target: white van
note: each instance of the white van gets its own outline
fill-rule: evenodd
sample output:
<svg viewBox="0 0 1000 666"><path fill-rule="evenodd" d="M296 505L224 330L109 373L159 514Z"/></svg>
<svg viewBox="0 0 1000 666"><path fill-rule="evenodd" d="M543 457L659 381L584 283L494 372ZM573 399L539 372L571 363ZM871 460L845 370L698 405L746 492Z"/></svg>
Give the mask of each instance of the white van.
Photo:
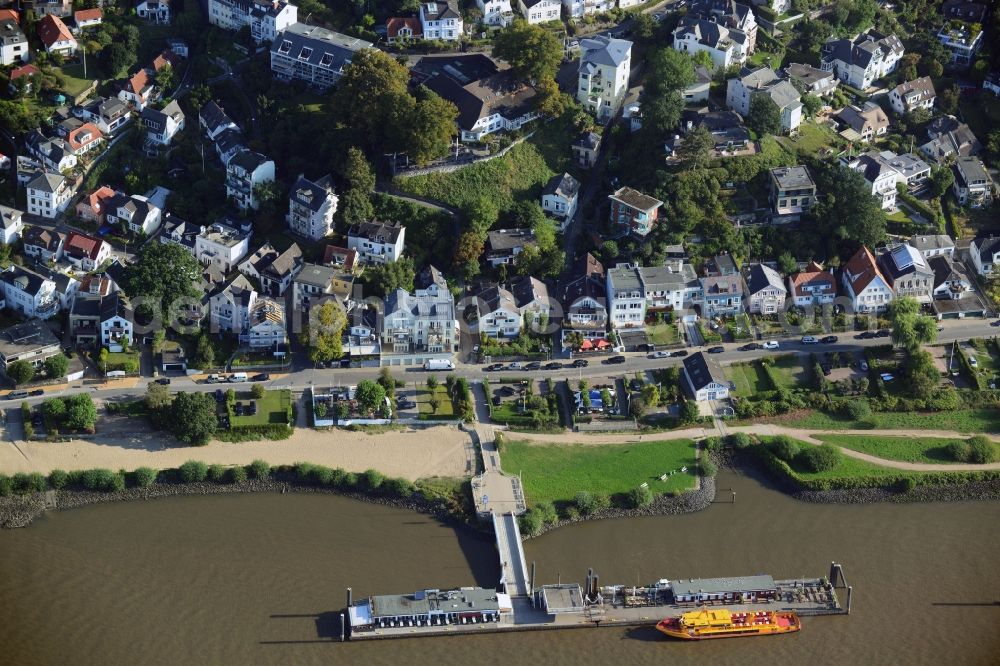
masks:
<svg viewBox="0 0 1000 666"><path fill-rule="evenodd" d="M443 371L455 370L455 366L453 361L445 359L433 359L425 362L424 365L424 369L430 371L434 370Z"/></svg>
<svg viewBox="0 0 1000 666"><path fill-rule="evenodd" d="M243 372L232 373L228 378L228 382L233 383L239 383L248 381L248 377L247 373Z"/></svg>

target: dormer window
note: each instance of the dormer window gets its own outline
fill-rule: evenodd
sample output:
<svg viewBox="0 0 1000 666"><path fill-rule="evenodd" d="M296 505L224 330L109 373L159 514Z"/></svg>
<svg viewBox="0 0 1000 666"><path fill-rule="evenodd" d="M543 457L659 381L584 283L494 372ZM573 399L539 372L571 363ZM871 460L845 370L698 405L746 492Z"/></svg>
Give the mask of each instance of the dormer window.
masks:
<svg viewBox="0 0 1000 666"><path fill-rule="evenodd" d="M278 50L279 54L287 55L289 52L292 45L290 41L283 41Z"/></svg>
<svg viewBox="0 0 1000 666"><path fill-rule="evenodd" d="M303 47L300 52L298 58L301 60L308 60L312 53L313 49L309 47Z"/></svg>

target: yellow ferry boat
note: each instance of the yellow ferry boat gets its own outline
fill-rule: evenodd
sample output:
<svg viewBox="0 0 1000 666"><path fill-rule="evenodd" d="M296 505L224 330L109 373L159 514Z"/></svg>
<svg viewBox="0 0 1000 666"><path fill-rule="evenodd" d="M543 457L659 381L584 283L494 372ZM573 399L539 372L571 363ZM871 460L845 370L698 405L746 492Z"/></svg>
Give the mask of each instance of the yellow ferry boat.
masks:
<svg viewBox="0 0 1000 666"><path fill-rule="evenodd" d="M711 610L703 609L685 613L678 617L667 618L655 625L658 630L671 637L687 640L691 640L790 633L800 630L802 624L795 612L753 611L732 612L724 609Z"/></svg>

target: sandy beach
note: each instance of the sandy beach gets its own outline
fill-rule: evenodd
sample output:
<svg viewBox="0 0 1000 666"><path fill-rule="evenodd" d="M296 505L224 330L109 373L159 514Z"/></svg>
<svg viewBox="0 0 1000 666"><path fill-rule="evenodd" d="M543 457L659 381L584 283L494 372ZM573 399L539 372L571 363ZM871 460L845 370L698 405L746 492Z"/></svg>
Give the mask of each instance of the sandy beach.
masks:
<svg viewBox="0 0 1000 666"><path fill-rule="evenodd" d="M247 464L261 458L274 465L307 462L358 472L373 468L387 475L413 480L434 476L467 476L473 455L470 436L453 426L439 426L372 434L339 430L321 431L298 427L288 440L233 443L214 441L203 447L187 447L160 433L146 431L134 432L134 425L123 419L119 427L102 428L95 441L77 440L54 443L39 441L6 441L0 444L0 472L8 475L19 472L49 473L53 469L72 470L102 468L131 470L143 466L159 469L177 467L188 460L199 460L211 464Z"/></svg>

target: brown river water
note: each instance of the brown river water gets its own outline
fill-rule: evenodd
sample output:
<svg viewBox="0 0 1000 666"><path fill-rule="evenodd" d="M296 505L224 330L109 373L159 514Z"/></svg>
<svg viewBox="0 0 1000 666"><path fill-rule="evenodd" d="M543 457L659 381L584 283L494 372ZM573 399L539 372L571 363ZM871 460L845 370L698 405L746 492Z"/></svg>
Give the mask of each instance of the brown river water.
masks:
<svg viewBox="0 0 1000 666"><path fill-rule="evenodd" d="M720 502L699 514L586 523L557 530L526 544L527 557L538 562L538 582L581 581L592 566L605 583L649 582L662 577L701 577L767 573L780 577L827 574L830 560L840 561L855 594L851 616L805 618L803 630L795 635L690 643L669 642L650 629L605 628L339 644L334 639L347 585L360 595L413 591L418 588L494 584L499 572L491 539L445 526L422 515L333 496L300 494L192 497L103 505L52 513L28 528L0 533L0 663L7 664L501 664L839 664L1000 664L999 504L984 502L895 505L815 505L798 502L748 477L724 471L718 487L738 490L736 505L720 490Z"/></svg>

